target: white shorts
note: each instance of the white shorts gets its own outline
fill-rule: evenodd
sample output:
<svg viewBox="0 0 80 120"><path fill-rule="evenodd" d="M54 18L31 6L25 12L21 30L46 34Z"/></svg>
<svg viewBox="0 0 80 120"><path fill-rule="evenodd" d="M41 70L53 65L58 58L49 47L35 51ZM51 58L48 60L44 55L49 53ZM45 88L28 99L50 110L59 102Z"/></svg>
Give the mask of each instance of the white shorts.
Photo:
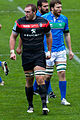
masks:
<svg viewBox="0 0 80 120"><path fill-rule="evenodd" d="M47 60L46 61L46 65L49 66L54 66L55 62L59 62L60 60L60 62L65 61L65 63L67 59L66 54L66 50L62 50L64 51L56 52L52 52L51 54L51 58Z"/></svg>

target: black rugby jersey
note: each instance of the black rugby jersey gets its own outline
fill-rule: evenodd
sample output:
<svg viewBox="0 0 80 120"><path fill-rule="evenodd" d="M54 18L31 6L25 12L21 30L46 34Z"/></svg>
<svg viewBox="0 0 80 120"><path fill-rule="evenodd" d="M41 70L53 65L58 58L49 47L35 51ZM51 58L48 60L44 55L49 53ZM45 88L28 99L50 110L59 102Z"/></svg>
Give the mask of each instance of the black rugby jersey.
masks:
<svg viewBox="0 0 80 120"><path fill-rule="evenodd" d="M49 22L45 19L41 17L37 16L35 20L26 20L26 17L23 17L19 19L16 21L14 26L13 29L14 32L20 33L20 36L22 40L23 50L23 52L32 51L32 52L37 51L38 51L42 50L40 51L44 50L44 46L43 42L44 38L44 34L48 33L50 31L50 27Z"/></svg>

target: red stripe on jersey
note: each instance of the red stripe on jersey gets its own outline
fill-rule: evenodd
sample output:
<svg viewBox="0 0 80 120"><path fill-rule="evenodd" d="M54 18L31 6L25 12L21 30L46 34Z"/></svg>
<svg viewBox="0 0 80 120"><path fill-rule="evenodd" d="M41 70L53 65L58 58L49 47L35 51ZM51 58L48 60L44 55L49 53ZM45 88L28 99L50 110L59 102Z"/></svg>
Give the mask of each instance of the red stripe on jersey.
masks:
<svg viewBox="0 0 80 120"><path fill-rule="evenodd" d="M19 24L21 25L17 24L18 27L21 28L39 28L39 25L37 24Z"/></svg>
<svg viewBox="0 0 80 120"><path fill-rule="evenodd" d="M20 28L34 28L47 27L49 25L49 21L47 24L43 23L42 25L42 23L38 24L21 24L19 25L16 20L17 27L18 26Z"/></svg>
<svg viewBox="0 0 80 120"><path fill-rule="evenodd" d="M47 24L46 23L46 28L47 28L49 24L49 20Z"/></svg>

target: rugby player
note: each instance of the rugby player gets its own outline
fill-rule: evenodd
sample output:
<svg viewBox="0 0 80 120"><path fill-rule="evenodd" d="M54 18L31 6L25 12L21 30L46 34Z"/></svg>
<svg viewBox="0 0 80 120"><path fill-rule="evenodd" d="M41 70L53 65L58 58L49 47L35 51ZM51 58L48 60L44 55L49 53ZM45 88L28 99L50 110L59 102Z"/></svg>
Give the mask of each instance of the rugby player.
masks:
<svg viewBox="0 0 80 120"><path fill-rule="evenodd" d="M48 1L46 0L38 0L37 3L37 9L38 9L36 14L37 16L41 16L49 12L48 7ZM48 98L48 94L50 98L55 98L56 96L52 90L50 81L45 81L46 86L47 88L47 92L46 103L49 103ZM38 85L35 79L33 86L34 94L39 95L38 86ZM21 54L22 50L21 52L21 44L22 42L20 38L19 40L19 44L16 50L17 54ZM44 44L45 53L47 51L45 46ZM45 36L44 35L44 37L45 37Z"/></svg>
<svg viewBox="0 0 80 120"><path fill-rule="evenodd" d="M41 16L49 12L49 7L48 9L49 5L48 7L48 1L46 0L38 0L37 3L37 9L38 9L36 14L37 16ZM49 81L45 81L45 82L47 89L47 95L48 93L46 100L46 103L49 103L48 98L48 94L51 99L52 98L55 98L56 96L52 90L50 81L48 80ZM35 79L33 87L34 91L34 94L38 94L37 93L38 89L37 91L38 87L36 80ZM45 48L46 48L44 44L44 47L46 53L46 49ZM44 35L44 37L45 37L45 36Z"/></svg>
<svg viewBox="0 0 80 120"><path fill-rule="evenodd" d="M7 75L8 75L9 70L8 69L7 62L3 61L2 63L0 60L0 65L4 71L6 76ZM3 86L4 84L4 82L0 76L0 85ZM0 28L1 30L2 26L0 23Z"/></svg>
<svg viewBox="0 0 80 120"><path fill-rule="evenodd" d="M48 47L48 53L46 58L49 59L51 57L50 50L51 52L52 39L52 35L50 31L50 27L49 22L45 19L39 16L36 16L36 12L37 10L35 5L33 4L27 4L24 10L25 12L25 16L21 18L16 21L11 34L10 39L10 53L11 53L10 57L12 60L16 60L16 55L14 51L16 39L19 33L22 41L22 65L26 78L26 84L25 88L26 96L28 101L29 107L27 111L29 113L33 113L34 110L33 105L33 85L34 75L35 73L36 80L38 84L39 88L39 93L41 98L42 104L42 110L43 114L47 114L49 111L46 104L46 92L45 77L46 59L45 60L44 44L43 42L44 38L44 34L46 34L47 41Z"/></svg>
<svg viewBox="0 0 80 120"><path fill-rule="evenodd" d="M51 57L50 59L46 61L47 67L46 71L48 74L47 76L47 80L51 80L50 79L53 73L53 68L55 64L56 66L57 72L59 79L59 85L61 96L61 104L66 105L70 105L70 104L66 99L66 91L67 83L65 75L66 65L66 59L67 61L66 54L66 48L64 42L64 38L65 36L65 40L68 46L69 50L69 57L70 61L72 59L74 55L72 51L71 44L71 39L69 31L68 22L68 18L65 16L61 14L62 8L62 4L60 0L51 0L50 3L50 12L42 16L43 17L49 21L51 27L52 39ZM44 44L46 44L46 38L44 41ZM48 73L48 69L50 71L51 69L51 74L50 72ZM63 36L64 34L64 37Z"/></svg>

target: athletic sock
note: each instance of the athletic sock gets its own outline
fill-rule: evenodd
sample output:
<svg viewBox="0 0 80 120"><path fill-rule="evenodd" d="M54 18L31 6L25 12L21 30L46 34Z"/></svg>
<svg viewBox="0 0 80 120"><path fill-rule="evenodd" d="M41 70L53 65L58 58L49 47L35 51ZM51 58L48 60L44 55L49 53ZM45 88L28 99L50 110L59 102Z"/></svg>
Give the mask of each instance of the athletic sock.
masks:
<svg viewBox="0 0 80 120"><path fill-rule="evenodd" d="M1 76L0 78L0 84L2 81Z"/></svg>
<svg viewBox="0 0 80 120"><path fill-rule="evenodd" d="M51 87L51 83L49 79L48 83L47 81L44 83L48 84L47 93L48 94L51 92L53 92Z"/></svg>
<svg viewBox="0 0 80 120"><path fill-rule="evenodd" d="M2 62L0 60L0 66L2 66Z"/></svg>
<svg viewBox="0 0 80 120"><path fill-rule="evenodd" d="M61 96L61 100L66 97L66 91L67 81L59 81L59 85Z"/></svg>
<svg viewBox="0 0 80 120"><path fill-rule="evenodd" d="M32 106L33 108L33 102L32 104L33 100L33 87L28 87L30 88L25 87L26 96L28 101L29 106Z"/></svg>
<svg viewBox="0 0 80 120"><path fill-rule="evenodd" d="M47 93L48 95L48 90L50 82L51 81L46 81L45 79L46 90L47 88Z"/></svg>
<svg viewBox="0 0 80 120"><path fill-rule="evenodd" d="M38 87L38 85L36 79L35 80L33 86L33 91L37 91Z"/></svg>
<svg viewBox="0 0 80 120"><path fill-rule="evenodd" d="M47 90L46 89L46 85L39 85L39 93L41 97L42 103L42 107L47 107L46 102L46 96Z"/></svg>

